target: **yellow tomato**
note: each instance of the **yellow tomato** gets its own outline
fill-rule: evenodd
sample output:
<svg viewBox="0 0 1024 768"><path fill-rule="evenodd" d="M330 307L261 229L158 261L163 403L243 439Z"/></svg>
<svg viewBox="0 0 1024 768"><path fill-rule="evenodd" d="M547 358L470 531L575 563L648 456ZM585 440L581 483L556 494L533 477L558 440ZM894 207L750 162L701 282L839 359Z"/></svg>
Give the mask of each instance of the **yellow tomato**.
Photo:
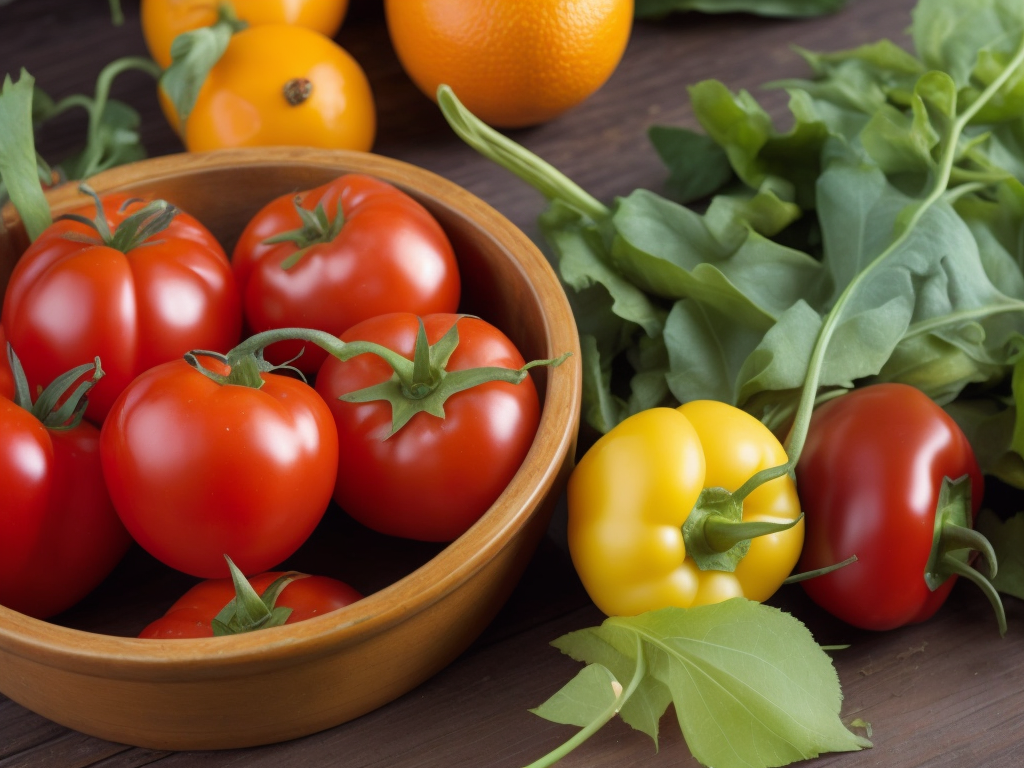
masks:
<svg viewBox="0 0 1024 768"><path fill-rule="evenodd" d="M143 35L151 55L162 68L167 68L171 62L170 50L174 39L181 33L213 24L218 20L218 8L227 0L142 0L140 12ZM332 38L340 27L348 7L348 0L231 0L229 3L236 17L252 26L274 23L297 25L314 30Z"/></svg>
<svg viewBox="0 0 1024 768"><path fill-rule="evenodd" d="M669 606L687 607L715 603L737 596L762 601L771 596L791 572L800 555L804 532L795 484L787 474L754 488L735 510L739 519L723 522L713 500L727 498L758 471L784 464L788 458L780 443L765 426L744 411L716 401L695 401L677 409L657 408L643 411L625 420L596 442L581 460L570 478L568 493L570 551L576 570L595 604L608 615L632 615ZM716 536L704 536L704 514L718 519L713 524L727 528L735 522L793 526L724 547ZM687 543L707 549L714 558L723 553L734 569L700 567ZM701 523L684 535L692 514Z"/></svg>
<svg viewBox="0 0 1024 768"><path fill-rule="evenodd" d="M222 58L210 71L184 127L183 140L190 152L230 147L290 145L369 151L375 136L376 121L373 97L366 76L356 61L331 39L307 29L288 25L265 25L247 29L233 35ZM161 90L161 103L171 124L182 133L169 99Z"/></svg>

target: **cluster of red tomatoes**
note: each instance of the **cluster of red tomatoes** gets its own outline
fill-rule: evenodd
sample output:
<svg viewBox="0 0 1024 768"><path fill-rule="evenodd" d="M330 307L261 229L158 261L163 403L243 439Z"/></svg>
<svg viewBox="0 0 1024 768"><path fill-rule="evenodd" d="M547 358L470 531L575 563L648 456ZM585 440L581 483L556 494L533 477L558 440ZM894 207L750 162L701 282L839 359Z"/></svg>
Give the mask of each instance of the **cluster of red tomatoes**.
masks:
<svg viewBox="0 0 1024 768"><path fill-rule="evenodd" d="M0 483L5 501L0 512L0 604L43 619L69 608L105 579L133 541L171 568L219 583L201 589L232 595L228 564L236 564L235 585L284 561L310 536L333 499L362 524L386 534L430 541L454 540L481 516L511 480L529 449L539 423L539 402L522 357L505 334L481 319L458 315L460 277L455 254L440 224L412 197L377 178L349 174L324 186L271 201L249 221L230 258L200 221L167 203L111 194L53 224L34 241L15 266L4 297L0 342L10 357L0 368ZM329 592L325 611L359 598L353 590L331 579L259 576L269 592ZM211 616L199 617L188 595L165 631L166 636L210 635ZM315 389L297 374L315 375ZM296 610L289 621L310 615Z"/></svg>

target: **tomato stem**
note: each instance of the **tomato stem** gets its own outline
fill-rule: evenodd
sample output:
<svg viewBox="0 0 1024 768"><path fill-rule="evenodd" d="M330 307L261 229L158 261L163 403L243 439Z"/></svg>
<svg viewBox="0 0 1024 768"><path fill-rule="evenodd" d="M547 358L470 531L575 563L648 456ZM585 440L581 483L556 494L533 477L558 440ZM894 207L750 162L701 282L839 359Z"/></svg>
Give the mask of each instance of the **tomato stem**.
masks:
<svg viewBox="0 0 1024 768"><path fill-rule="evenodd" d="M262 350L273 343L286 340L306 341L315 344L343 362L362 354L374 354L386 362L395 373L388 381L339 396L340 400L353 403L387 400L392 406L392 436L417 413L425 412L440 418L445 418L444 403L451 395L494 380L519 385L527 376L530 368L540 365L558 366L572 353L566 353L557 358L531 361L517 370L495 366L449 371L446 366L459 341L457 320L439 341L431 346L427 342L421 319L413 360L379 344L363 341L344 342L331 334L314 329L292 328L274 329L257 334L244 341L228 354L228 364L234 369L242 359L253 358L262 361ZM260 362L261 370L267 370L266 363Z"/></svg>
<svg viewBox="0 0 1024 768"><path fill-rule="evenodd" d="M971 475L965 475L955 480L944 476L936 505L932 547L924 573L924 579L929 589L935 591L953 575L964 576L982 589L995 611L1001 634L1006 632L1005 612L997 591L986 577L970 565L969 560L973 551L980 552L987 562L990 577L994 577L997 572L997 559L993 548L988 540L979 532L973 529Z"/></svg>
<svg viewBox="0 0 1024 768"><path fill-rule="evenodd" d="M342 230L345 222L341 201L338 201L334 218L329 217L321 202L311 211L301 206L302 198L296 194L293 203L302 223L300 228L280 233L264 240L263 244L274 244L292 241L298 249L286 258L280 265L282 269L289 269L296 265L312 246L331 242L336 239Z"/></svg>
<svg viewBox="0 0 1024 768"><path fill-rule="evenodd" d="M211 625L214 636L223 636L244 633L285 624L294 609L287 607L277 607L276 602L282 591L291 583L297 579L305 578L306 575L291 571L283 574L270 584L261 595L256 592L245 576L227 555L224 554L236 594L212 620Z"/></svg>
<svg viewBox="0 0 1024 768"><path fill-rule="evenodd" d="M952 574L964 577L979 587L988 599L996 615L1000 635L1005 636L1007 629L1005 610L997 590L987 578L974 568L948 553L943 556L941 561L943 568Z"/></svg>
<svg viewBox="0 0 1024 768"><path fill-rule="evenodd" d="M42 391L35 403L32 402L31 391L25 372L9 341L6 346L7 358L13 375L15 386L15 404L31 412L47 429L71 429L81 424L87 404L87 393L105 374L101 367L99 357L94 358L94 363L81 365L59 376ZM92 377L79 383L80 378L92 371ZM68 395L70 389L77 381L79 385Z"/></svg>
<svg viewBox="0 0 1024 768"><path fill-rule="evenodd" d="M78 190L92 197L98 213L92 220L75 213L65 214L59 218L75 221L94 229L98 234L102 244L126 254L166 229L181 211L165 200L155 200L148 203L122 221L112 233L101 198L87 183L81 183ZM74 233L66 233L68 239L77 239Z"/></svg>

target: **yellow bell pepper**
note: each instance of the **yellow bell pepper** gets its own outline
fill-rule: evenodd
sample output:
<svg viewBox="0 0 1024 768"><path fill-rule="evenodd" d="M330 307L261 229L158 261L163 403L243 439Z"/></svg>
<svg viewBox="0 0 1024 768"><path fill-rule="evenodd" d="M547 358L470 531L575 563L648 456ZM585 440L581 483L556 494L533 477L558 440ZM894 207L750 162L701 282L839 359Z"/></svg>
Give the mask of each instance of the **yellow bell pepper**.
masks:
<svg viewBox="0 0 1024 768"><path fill-rule="evenodd" d="M629 417L597 441L579 462L568 483L568 541L575 568L594 603L607 615L631 615L668 606L687 607L720 602L738 595L761 602L772 595L794 568L802 548L804 528L794 481L786 474L754 487L742 500L733 493L758 471L786 464L786 451L767 427L745 411L717 401L690 402L678 408L653 408Z"/></svg>

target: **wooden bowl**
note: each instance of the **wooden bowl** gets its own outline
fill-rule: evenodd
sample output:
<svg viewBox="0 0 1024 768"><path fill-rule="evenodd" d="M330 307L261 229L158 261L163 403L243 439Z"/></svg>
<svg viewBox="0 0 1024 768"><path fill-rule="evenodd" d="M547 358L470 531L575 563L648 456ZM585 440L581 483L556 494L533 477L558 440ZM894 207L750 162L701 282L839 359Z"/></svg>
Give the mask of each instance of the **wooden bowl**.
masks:
<svg viewBox="0 0 1024 768"><path fill-rule="evenodd" d="M290 148L266 148L161 157L106 171L89 181L98 192L123 191L167 199L201 219L229 251L248 218L273 197L322 184L347 171L368 173L395 184L423 203L440 222L454 243L463 279L463 311L479 314L504 330L528 360L573 353L558 369L533 368L543 406L538 433L520 470L492 507L466 534L447 546L426 547L378 537L342 521L340 510L329 510L324 523L340 541L356 540L347 550L316 531L310 545L339 574L369 596L345 609L310 620L240 636L191 640L145 640L94 631L135 633L192 583L135 550L97 593L67 615L46 623L0 606L0 691L18 703L61 724L109 740L158 749L205 749L238 747L283 741L340 724L397 698L449 664L479 635L508 597L542 536L571 469L579 423L581 384L579 343L571 311L553 270L528 238L497 212L461 188L425 170L372 154ZM15 261L29 243L18 217L8 206L0 230L0 284L5 286ZM392 546L412 565L379 583L359 583L358 567ZM47 194L55 216L88 202L71 184ZM127 619L111 622L121 587L132 590Z"/></svg>

